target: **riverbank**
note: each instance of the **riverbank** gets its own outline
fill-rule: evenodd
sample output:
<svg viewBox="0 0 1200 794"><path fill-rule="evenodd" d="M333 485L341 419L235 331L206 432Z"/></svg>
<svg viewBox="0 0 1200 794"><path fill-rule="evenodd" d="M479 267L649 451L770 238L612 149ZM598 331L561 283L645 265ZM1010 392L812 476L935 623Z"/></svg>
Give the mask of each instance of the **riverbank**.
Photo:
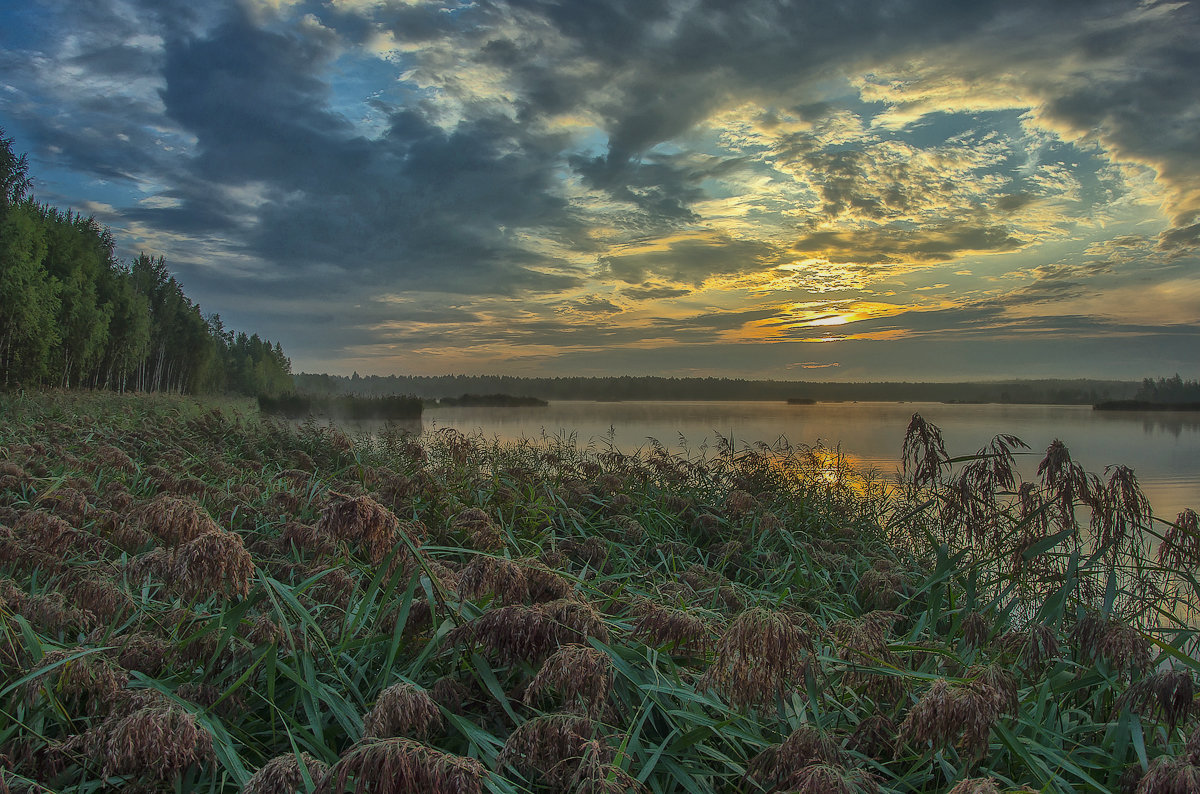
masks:
<svg viewBox="0 0 1200 794"><path fill-rule="evenodd" d="M5 642L0 648L7 786L36 781L57 792L157 783L181 789L273 791L327 779L332 786L407 785L462 791L788 790L945 791L969 779L1055 791L1103 789L1190 763L1184 747L1198 716L1190 709L1198 668L1190 628L1171 619L1173 605L1195 604L1196 527L1170 527L1161 568L1147 546L1166 527L1150 523L1126 471L1092 482L1061 447L1049 449L1044 477L1022 489L1011 481L1013 444L1001 438L982 456L951 465L936 428L914 421L905 448L907 482L891 487L846 475L834 451L799 447L734 449L730 443L683 455L652 446L639 456L581 448L560 438L502 444L444 429L421 439L390 431L352 438L333 427L263 420L252 404L85 394L0 396L0 556ZM1085 491L1099 522L1087 531L1071 525Z"/></svg>

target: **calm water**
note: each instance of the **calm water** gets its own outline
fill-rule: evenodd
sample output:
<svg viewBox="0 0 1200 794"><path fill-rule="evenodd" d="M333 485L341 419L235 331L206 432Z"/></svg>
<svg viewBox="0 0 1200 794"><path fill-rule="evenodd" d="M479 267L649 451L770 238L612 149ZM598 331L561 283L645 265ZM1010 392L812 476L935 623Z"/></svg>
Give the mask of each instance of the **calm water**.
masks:
<svg viewBox="0 0 1200 794"><path fill-rule="evenodd" d="M839 448L861 468L874 467L890 477L897 469L904 431L914 411L941 428L949 455L971 454L999 433L1015 434L1032 448L1020 466L1026 478L1032 478L1044 450L1055 438L1062 440L1085 469L1101 474L1106 465L1121 464L1133 467L1158 516L1172 518L1185 507L1200 509L1200 413L1096 412L1087 406L951 405L936 403L828 403L806 406L761 402L569 402L554 402L547 408L442 408L426 410L421 424L424 432L449 427L507 440L548 436L574 437L578 445L602 448L610 441L622 452L635 452L653 438L677 452L685 445L695 454L705 443L714 448L718 435L733 438L738 449L758 441L772 443L782 437L795 444L820 444Z"/></svg>

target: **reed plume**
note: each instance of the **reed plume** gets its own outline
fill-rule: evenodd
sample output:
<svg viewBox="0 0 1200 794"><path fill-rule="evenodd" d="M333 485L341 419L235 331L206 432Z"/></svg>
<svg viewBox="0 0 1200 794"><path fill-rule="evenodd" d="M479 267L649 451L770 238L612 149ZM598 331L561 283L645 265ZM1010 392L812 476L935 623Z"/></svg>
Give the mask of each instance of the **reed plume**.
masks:
<svg viewBox="0 0 1200 794"><path fill-rule="evenodd" d="M329 772L325 788L333 794L344 794L349 790L377 794L482 794L487 772L481 763L474 759L449 754L408 738L372 739L362 740L344 754Z"/></svg>
<svg viewBox="0 0 1200 794"><path fill-rule="evenodd" d="M551 692L556 692L561 696L564 710L571 711L578 709L585 715L599 717L611 687L613 664L608 655L594 648L581 645L565 645L560 647L546 660L525 691L524 699L527 704L532 704L545 697Z"/></svg>
<svg viewBox="0 0 1200 794"><path fill-rule="evenodd" d="M740 706L765 705L784 695L803 676L813 644L794 615L786 612L755 608L742 613L730 625L716 644L714 660L702 679L702 684L720 689L733 703Z"/></svg>
<svg viewBox="0 0 1200 794"><path fill-rule="evenodd" d="M1174 523L1166 530L1158 550L1158 558L1161 564L1168 565L1180 569L1188 570L1200 567L1200 518L1194 510L1188 508L1179 513Z"/></svg>
<svg viewBox="0 0 1200 794"><path fill-rule="evenodd" d="M361 496L354 498L344 498L330 504L323 512L317 530L335 540L355 544L370 562L377 563L390 551L395 542L395 535L399 528L399 521L392 512L368 496Z"/></svg>
<svg viewBox="0 0 1200 794"><path fill-rule="evenodd" d="M907 428L902 448L902 470L914 484L919 486L935 484L941 480L943 466L948 465L949 457L946 452L940 429L936 426L927 422L919 413L914 413Z"/></svg>
<svg viewBox="0 0 1200 794"><path fill-rule="evenodd" d="M192 765L204 762L213 756L212 735L199 724L194 715L173 705L147 705L123 715L115 714L99 726L94 740L102 762L104 776L122 775L167 780Z"/></svg>
<svg viewBox="0 0 1200 794"><path fill-rule="evenodd" d="M611 753L606 746L591 743L595 736L596 726L589 718L573 714L548 714L530 719L518 726L507 738L498 759L499 766L510 766L526 773L535 773L554 789L564 792L575 778L587 752L600 752L602 764L610 762Z"/></svg>
<svg viewBox="0 0 1200 794"><path fill-rule="evenodd" d="M375 704L364 718L364 738L382 739L397 736L424 739L433 731L441 727L442 719L438 705L427 691L408 682L399 682L388 687L381 692Z"/></svg>
<svg viewBox="0 0 1200 794"><path fill-rule="evenodd" d="M590 606L579 601L561 599L531 606L513 605L490 610L470 622L456 628L447 635L447 642L453 644L468 642L484 646L503 662L524 661L533 662L544 658L563 644L584 644L590 636L607 643L608 632L601 616Z"/></svg>
<svg viewBox="0 0 1200 794"><path fill-rule="evenodd" d="M714 627L712 621L708 620L696 611L671 608L649 600L638 600L631 611L633 636L653 647L671 646L674 650L692 653L706 653L712 649L714 641Z"/></svg>
<svg viewBox="0 0 1200 794"><path fill-rule="evenodd" d="M269 761L252 775L241 790L241 794L294 794L301 791L320 791L324 786L329 770L328 764L302 751L298 756L291 753L278 756ZM307 788L306 779L312 784L312 789Z"/></svg>

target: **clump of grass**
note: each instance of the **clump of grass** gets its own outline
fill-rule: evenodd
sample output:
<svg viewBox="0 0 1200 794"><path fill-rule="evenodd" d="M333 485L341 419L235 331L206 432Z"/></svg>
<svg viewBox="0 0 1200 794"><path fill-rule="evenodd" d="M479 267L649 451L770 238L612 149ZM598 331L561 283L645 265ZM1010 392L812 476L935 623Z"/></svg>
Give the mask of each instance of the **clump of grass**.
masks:
<svg viewBox="0 0 1200 794"><path fill-rule="evenodd" d="M76 794L120 786L127 790L370 791L812 791L1087 790L1124 785L1153 792L1189 786L1197 766L1195 690L1200 654L1190 617L1200 596L1190 559L1199 547L1193 512L1168 525L1153 560L1154 531L1132 473L1111 467L1102 478L1082 471L1062 443L1052 445L1035 480L1023 482L1013 462L1025 445L1003 434L972 456L950 459L937 427L915 417L904 451L907 476L892 483L856 476L833 451L781 444L737 450L730 441L673 454L653 443L644 455L586 449L556 436L506 445L448 431L415 438L395 429L352 438L329 426L276 422L234 403L62 394L0 397L0 503L0 664L13 689L0 718L9 783ZM1091 527L1080 529L1074 511L1091 511Z"/></svg>

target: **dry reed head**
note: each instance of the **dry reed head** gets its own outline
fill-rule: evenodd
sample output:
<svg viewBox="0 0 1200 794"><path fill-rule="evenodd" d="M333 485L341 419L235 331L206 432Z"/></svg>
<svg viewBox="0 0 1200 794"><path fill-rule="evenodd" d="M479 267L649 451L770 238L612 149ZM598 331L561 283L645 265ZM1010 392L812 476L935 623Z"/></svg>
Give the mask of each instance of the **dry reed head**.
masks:
<svg viewBox="0 0 1200 794"><path fill-rule="evenodd" d="M720 689L733 703L742 706L767 704L784 695L788 688L795 685L804 673L812 647L812 641L793 615L786 612L755 608L742 613L729 626L716 645L714 661L702 679L703 684Z"/></svg>
<svg viewBox="0 0 1200 794"><path fill-rule="evenodd" d="M958 684L950 684L944 679L938 679L909 711L898 732L899 743L931 745L935 750L944 746L957 737L959 746L973 758L980 758L986 752L992 728L1003 713L1010 712L1015 708L1016 686L1011 676L993 668L986 668L974 681Z"/></svg>
<svg viewBox="0 0 1200 794"><path fill-rule="evenodd" d="M101 653L91 653L70 659L86 649L76 647L51 651L36 665L35 670L47 670L28 681L24 686L26 701L33 703L45 694L69 707L83 707L88 713L95 714L107 710L116 699L118 693L127 683L129 675Z"/></svg>
<svg viewBox="0 0 1200 794"><path fill-rule="evenodd" d="M907 428L902 450L902 469L917 486L934 484L940 480L942 467L949 461L939 427L925 421L918 413L914 413Z"/></svg>
<svg viewBox="0 0 1200 794"><path fill-rule="evenodd" d="M1176 568L1188 570L1200 567L1200 518L1194 510L1188 508L1179 513L1174 523L1166 530L1158 550L1159 563Z"/></svg>
<svg viewBox="0 0 1200 794"><path fill-rule="evenodd" d="M194 715L173 705L147 705L123 715L114 714L99 727L98 745L103 763L103 773L106 777L119 774L166 780L190 766L210 759L213 754L212 736L199 724Z"/></svg>
<svg viewBox="0 0 1200 794"><path fill-rule="evenodd" d="M1068 448L1056 438L1047 449L1045 456L1038 466L1037 475L1041 478L1045 493L1044 498L1051 503L1059 525L1063 527L1076 527L1075 508L1077 502L1089 500L1092 489L1092 485L1082 467L1072 461Z"/></svg>
<svg viewBox="0 0 1200 794"><path fill-rule="evenodd" d="M880 790L878 784L869 773L861 769L847 769L841 766L823 763L814 763L797 772L786 784L786 791L795 794L876 794Z"/></svg>
<svg viewBox="0 0 1200 794"><path fill-rule="evenodd" d="M529 600L529 584L526 578L523 566L509 559L480 555L473 558L461 571L458 578L459 593L465 598L476 600L487 594L493 594L499 603L523 603Z"/></svg>
<svg viewBox="0 0 1200 794"><path fill-rule="evenodd" d="M22 514L13 527L14 532L22 544L44 553L62 557L71 549L94 547L97 540L74 528L61 518L41 510L34 510Z"/></svg>
<svg viewBox="0 0 1200 794"><path fill-rule="evenodd" d="M455 531L465 535L468 547L482 551L495 551L505 548L506 540L503 533L486 512L478 508L469 508L460 512L453 520L452 526Z"/></svg>
<svg viewBox="0 0 1200 794"><path fill-rule="evenodd" d="M705 653L712 649L714 640L714 624L693 610L685 610L668 607L649 600L639 600L634 605L631 613L633 618L632 631L635 637L648 645L658 648L669 645L678 651L694 653Z"/></svg>
<svg viewBox="0 0 1200 794"><path fill-rule="evenodd" d="M408 682L399 682L388 687L381 692L375 704L364 718L364 738L387 738L397 736L406 736L423 739L442 725L442 717L438 705L427 691Z"/></svg>
<svg viewBox="0 0 1200 794"><path fill-rule="evenodd" d="M169 546L175 546L188 542L208 533L221 531L219 526L203 508L189 499L166 495L160 495L137 510L136 515L142 526Z"/></svg>
<svg viewBox="0 0 1200 794"><path fill-rule="evenodd" d="M610 754L607 749L599 739L592 739L584 745L582 758L573 777L564 788L573 794L639 794L646 791L646 787L623 770L606 760Z"/></svg>
<svg viewBox="0 0 1200 794"><path fill-rule="evenodd" d="M171 586L190 597L203 599L213 596L246 596L250 588L250 582L255 574L255 565L240 536L233 533L218 530L197 537L181 545L174 554L170 567L172 577Z"/></svg>
<svg viewBox="0 0 1200 794"><path fill-rule="evenodd" d="M395 542L395 535L400 526L397 517L384 506L367 496L337 500L325 508L318 526L319 531L334 539L356 544L370 562L377 563L390 551Z"/></svg>
<svg viewBox="0 0 1200 794"><path fill-rule="evenodd" d="M589 605L568 598L531 606L513 605L490 610L474 620L456 628L447 635L447 641L452 644L468 642L484 646L502 661L509 662L520 660L532 662L546 657L561 645L586 643L591 636L605 643L608 639L608 631L600 615Z"/></svg>
<svg viewBox="0 0 1200 794"><path fill-rule="evenodd" d="M564 645L549 657L527 687L524 697L526 703L531 704L548 695L551 691L556 692L562 697L564 710L571 711L581 708L582 714L599 717L611 687L613 666L610 657L598 650L584 645Z"/></svg>
<svg viewBox="0 0 1200 794"><path fill-rule="evenodd" d="M1149 641L1138 631L1128 624L1093 613L1086 615L1075 624L1070 633L1071 642L1081 656L1096 660L1103 659L1118 671L1145 670L1150 663L1150 652Z"/></svg>
<svg viewBox="0 0 1200 794"><path fill-rule="evenodd" d="M972 610L964 616L961 626L963 641L968 648L977 649L985 645L990 634L991 627L987 619L979 612Z"/></svg>
<svg viewBox="0 0 1200 794"><path fill-rule="evenodd" d="M328 764L302 751L299 756L288 754L275 757L254 773L242 788L241 794L295 794L295 792L309 790L305 779L314 786L312 790L321 791L329 771Z"/></svg>
<svg viewBox="0 0 1200 794"><path fill-rule="evenodd" d="M1193 794L1200 791L1200 767L1190 758L1172 758L1160 757L1153 762L1147 772L1138 782L1134 794Z"/></svg>
<svg viewBox="0 0 1200 794"><path fill-rule="evenodd" d="M1169 736L1173 733L1176 725L1182 720L1186 720L1196 709L1195 698L1196 690L1193 678L1189 670L1169 669L1152 674L1132 684L1116 701L1115 711L1126 707L1141 715L1153 714L1157 718L1167 723Z"/></svg>
<svg viewBox="0 0 1200 794"><path fill-rule="evenodd" d="M873 610L890 610L895 608L904 597L907 586L906 578L902 572L890 568L886 569L876 565L863 573L856 584L856 594L862 607Z"/></svg>
<svg viewBox="0 0 1200 794"><path fill-rule="evenodd" d="M596 730L595 724L588 718L573 714L551 714L533 718L519 725L507 738L498 759L499 766L511 766L526 773L532 772L541 775L548 784L557 789L566 790L567 784L574 779L586 753L600 751L602 763L609 763L612 756L605 746L592 743Z"/></svg>
<svg viewBox="0 0 1200 794"><path fill-rule="evenodd" d="M1141 533L1149 527L1152 516L1150 503L1141 490L1132 469L1124 466L1108 466L1105 471L1111 475L1106 485L1094 488L1091 496L1093 540L1096 551L1104 550L1113 559L1131 545L1140 546Z"/></svg>
<svg viewBox="0 0 1200 794"><path fill-rule="evenodd" d="M80 490L70 487L61 487L39 496L38 502L46 506L55 513L68 519L75 523L79 523L85 519L90 507L86 496Z"/></svg>
<svg viewBox="0 0 1200 794"><path fill-rule="evenodd" d="M337 547L336 542L326 534L312 525L289 521L280 528L277 544L281 551L287 552L293 548L311 553L317 556L324 556L336 553Z"/></svg>
<svg viewBox="0 0 1200 794"><path fill-rule="evenodd" d="M445 753L414 740L405 738L365 739L352 747L329 772L325 788L334 794L342 794L351 790L376 794L482 794L487 771L478 760Z"/></svg>
<svg viewBox="0 0 1200 794"><path fill-rule="evenodd" d="M1052 628L1044 624L1034 622L1024 630L1011 630L1000 636L997 641L998 647L1015 658L1015 662L1026 672L1034 671L1049 662L1059 659L1061 655L1061 644L1058 633Z"/></svg>
<svg viewBox="0 0 1200 794"><path fill-rule="evenodd" d="M111 579L97 575L90 575L73 582L69 588L71 600L77 607L87 609L103 622L112 622L130 613L135 608L131 596Z"/></svg>
<svg viewBox="0 0 1200 794"><path fill-rule="evenodd" d="M768 747L751 760L747 766L746 777L768 791L781 791L805 768L814 764L830 764L843 765L848 761L848 757L835 740L813 727L805 725L795 730L781 744Z"/></svg>
<svg viewBox="0 0 1200 794"><path fill-rule="evenodd" d="M859 722L849 739L848 746L866 756L880 759L893 755L896 749L895 742L897 730L894 722L887 714L877 711Z"/></svg>

